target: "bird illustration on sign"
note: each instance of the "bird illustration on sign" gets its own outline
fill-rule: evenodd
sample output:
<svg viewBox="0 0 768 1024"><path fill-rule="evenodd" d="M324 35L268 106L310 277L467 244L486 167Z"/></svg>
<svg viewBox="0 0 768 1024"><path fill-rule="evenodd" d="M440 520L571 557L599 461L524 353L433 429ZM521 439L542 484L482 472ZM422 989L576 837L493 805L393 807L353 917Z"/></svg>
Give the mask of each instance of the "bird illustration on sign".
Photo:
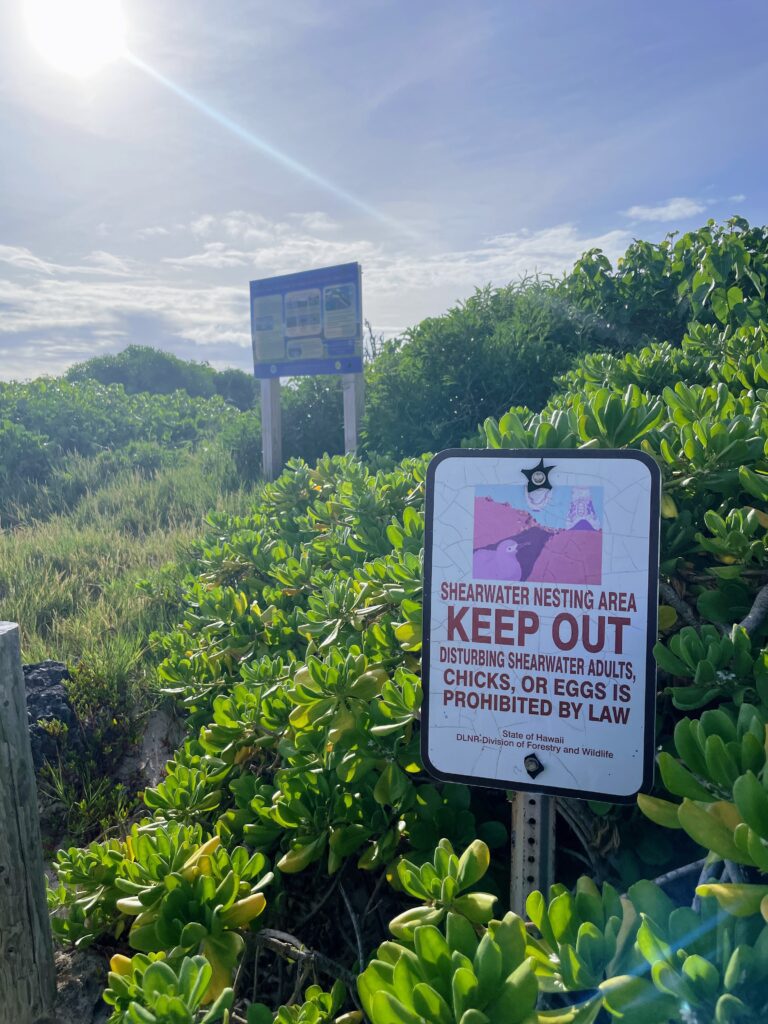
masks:
<svg viewBox="0 0 768 1024"><path fill-rule="evenodd" d="M519 484L479 486L475 490L473 560L473 575L475 579L583 584L600 584L602 574L602 486L554 485L550 477L557 466L546 465L542 458L536 465L521 471L527 482Z"/></svg>

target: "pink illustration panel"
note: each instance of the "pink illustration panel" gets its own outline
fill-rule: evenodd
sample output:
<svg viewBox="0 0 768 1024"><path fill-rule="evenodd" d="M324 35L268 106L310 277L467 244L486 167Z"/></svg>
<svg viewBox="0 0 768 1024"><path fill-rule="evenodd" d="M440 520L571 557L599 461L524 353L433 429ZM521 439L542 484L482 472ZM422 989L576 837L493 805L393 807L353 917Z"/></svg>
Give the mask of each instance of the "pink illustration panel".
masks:
<svg viewBox="0 0 768 1024"><path fill-rule="evenodd" d="M473 573L475 579L599 585L602 579L602 487L561 487L529 495L524 486L490 486L476 487L474 510Z"/></svg>

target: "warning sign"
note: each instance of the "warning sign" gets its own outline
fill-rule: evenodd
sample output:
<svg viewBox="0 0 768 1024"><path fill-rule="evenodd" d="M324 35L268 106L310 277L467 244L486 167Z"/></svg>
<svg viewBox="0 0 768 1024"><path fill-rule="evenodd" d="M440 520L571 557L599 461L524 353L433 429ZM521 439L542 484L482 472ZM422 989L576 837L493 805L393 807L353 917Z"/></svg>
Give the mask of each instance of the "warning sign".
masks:
<svg viewBox="0 0 768 1024"><path fill-rule="evenodd" d="M526 451L445 451L434 457L428 473L425 567L422 751L427 770L443 780L620 802L629 801L652 781L655 668L652 656L657 616L660 473L653 460L640 451L536 450Z"/></svg>

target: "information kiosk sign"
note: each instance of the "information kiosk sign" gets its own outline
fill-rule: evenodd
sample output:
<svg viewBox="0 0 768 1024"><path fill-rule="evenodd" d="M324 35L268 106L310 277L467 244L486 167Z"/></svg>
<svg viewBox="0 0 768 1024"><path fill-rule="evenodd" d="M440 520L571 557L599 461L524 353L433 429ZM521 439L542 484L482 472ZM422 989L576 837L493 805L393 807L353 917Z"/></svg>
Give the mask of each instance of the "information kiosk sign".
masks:
<svg viewBox="0 0 768 1024"><path fill-rule="evenodd" d="M540 450L452 450L439 453L430 464L427 485L424 616L422 751L427 770L442 780L626 803L652 782L655 667L652 655L657 623L660 473L652 458L636 450Z"/></svg>
<svg viewBox="0 0 768 1024"><path fill-rule="evenodd" d="M255 374L257 378L266 379L288 376L362 373L362 333L361 269L357 262L336 266L253 281L250 285L251 323Z"/></svg>

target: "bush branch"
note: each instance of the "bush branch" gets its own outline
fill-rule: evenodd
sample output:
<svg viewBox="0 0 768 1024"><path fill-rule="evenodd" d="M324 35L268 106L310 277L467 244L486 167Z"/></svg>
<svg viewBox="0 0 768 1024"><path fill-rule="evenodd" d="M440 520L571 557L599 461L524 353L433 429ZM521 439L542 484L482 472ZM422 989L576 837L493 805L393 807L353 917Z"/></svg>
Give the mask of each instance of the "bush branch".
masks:
<svg viewBox="0 0 768 1024"><path fill-rule="evenodd" d="M348 913L351 919L355 935L358 952L359 970L363 970L365 963L362 938L358 919L343 884L339 884L339 888Z"/></svg>
<svg viewBox="0 0 768 1024"><path fill-rule="evenodd" d="M751 636L758 631L768 617L768 584L765 584L758 592L751 608L747 616L738 624Z"/></svg>
<svg viewBox="0 0 768 1024"><path fill-rule="evenodd" d="M284 959L295 962L301 967L314 968L343 982L352 993L356 990L356 975L340 964L316 950L309 949L296 937L286 932L270 929L263 929L251 937L257 948L269 949Z"/></svg>
<svg viewBox="0 0 768 1024"><path fill-rule="evenodd" d="M659 595L667 604L673 608L683 622L687 625L697 628L702 624L693 609L688 603L684 601L673 587L669 584L663 581L659 583Z"/></svg>

